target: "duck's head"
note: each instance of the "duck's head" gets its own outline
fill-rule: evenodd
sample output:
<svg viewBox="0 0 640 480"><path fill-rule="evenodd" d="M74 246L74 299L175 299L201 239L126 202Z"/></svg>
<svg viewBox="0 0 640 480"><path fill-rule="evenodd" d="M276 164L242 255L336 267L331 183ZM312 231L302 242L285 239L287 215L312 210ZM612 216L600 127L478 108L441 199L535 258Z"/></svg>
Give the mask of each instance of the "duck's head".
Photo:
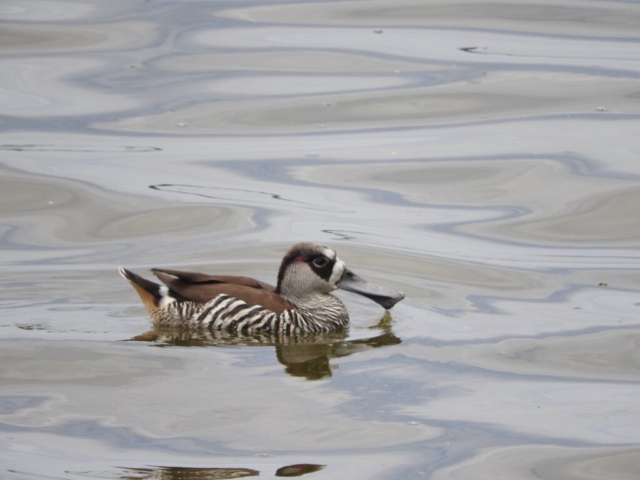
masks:
<svg viewBox="0 0 640 480"><path fill-rule="evenodd" d="M326 294L338 288L352 292L369 298L386 309L390 309L405 297L404 293L376 285L368 282L349 270L339 258L334 250L326 246L312 243L299 243L290 248L283 259L279 270L277 288L276 292L288 298L303 298L308 295L321 294Z"/></svg>

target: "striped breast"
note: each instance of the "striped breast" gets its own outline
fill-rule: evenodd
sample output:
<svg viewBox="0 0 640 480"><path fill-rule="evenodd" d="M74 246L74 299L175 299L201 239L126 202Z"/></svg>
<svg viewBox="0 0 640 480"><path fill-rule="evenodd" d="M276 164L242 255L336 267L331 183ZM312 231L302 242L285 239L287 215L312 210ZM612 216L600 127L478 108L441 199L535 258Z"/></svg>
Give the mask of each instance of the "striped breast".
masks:
<svg viewBox="0 0 640 480"><path fill-rule="evenodd" d="M340 308L329 308L327 304L321 312L301 312L293 309L289 309L277 314L259 305L250 306L246 302L224 294L220 294L204 304L189 301L177 302L172 302L164 308L155 312L152 317L155 325L159 327L205 329L212 331L219 330L251 334L258 333L282 333L286 334L303 333L317 333L332 332L345 327L348 321L348 316L341 302L333 297L338 304Z"/></svg>

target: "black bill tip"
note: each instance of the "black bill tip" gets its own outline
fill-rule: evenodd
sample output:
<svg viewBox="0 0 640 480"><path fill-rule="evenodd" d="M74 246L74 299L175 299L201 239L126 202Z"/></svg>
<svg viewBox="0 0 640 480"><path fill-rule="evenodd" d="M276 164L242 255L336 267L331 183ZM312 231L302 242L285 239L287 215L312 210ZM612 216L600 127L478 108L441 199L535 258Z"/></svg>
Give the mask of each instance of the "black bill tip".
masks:
<svg viewBox="0 0 640 480"><path fill-rule="evenodd" d="M368 282L346 268L341 279L335 284L338 288L364 296L379 304L384 308L388 310L405 298L404 293Z"/></svg>

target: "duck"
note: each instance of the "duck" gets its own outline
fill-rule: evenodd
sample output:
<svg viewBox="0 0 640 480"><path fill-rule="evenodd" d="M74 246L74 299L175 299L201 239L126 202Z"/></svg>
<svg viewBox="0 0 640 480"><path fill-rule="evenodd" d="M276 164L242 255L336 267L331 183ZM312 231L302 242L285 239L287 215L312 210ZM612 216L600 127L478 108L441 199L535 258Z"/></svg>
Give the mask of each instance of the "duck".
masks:
<svg viewBox="0 0 640 480"><path fill-rule="evenodd" d="M405 297L404 293L368 282L348 269L332 248L320 244L304 242L293 245L284 256L279 267L276 286L245 276L212 275L201 273L155 268L150 270L163 284L156 283L122 267L118 270L137 292L152 320L154 327L168 329L191 329L233 332L244 334L297 334L338 332L347 328L349 321L349 314L343 302L331 293L338 288L367 297L387 310L391 308Z"/></svg>

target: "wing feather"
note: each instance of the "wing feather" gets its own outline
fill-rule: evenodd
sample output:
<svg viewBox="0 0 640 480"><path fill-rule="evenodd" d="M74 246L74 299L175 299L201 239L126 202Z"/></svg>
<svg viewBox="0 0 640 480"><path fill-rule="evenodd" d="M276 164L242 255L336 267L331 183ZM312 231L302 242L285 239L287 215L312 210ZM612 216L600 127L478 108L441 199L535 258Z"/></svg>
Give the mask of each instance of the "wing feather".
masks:
<svg viewBox="0 0 640 480"><path fill-rule="evenodd" d="M172 291L184 299L200 303L204 303L221 294L225 294L243 301L250 306L259 305L278 314L286 310L294 308L292 304L275 292L275 286L247 277L239 276L217 276L193 272L187 272L165 269L151 269L157 278L161 281Z"/></svg>

